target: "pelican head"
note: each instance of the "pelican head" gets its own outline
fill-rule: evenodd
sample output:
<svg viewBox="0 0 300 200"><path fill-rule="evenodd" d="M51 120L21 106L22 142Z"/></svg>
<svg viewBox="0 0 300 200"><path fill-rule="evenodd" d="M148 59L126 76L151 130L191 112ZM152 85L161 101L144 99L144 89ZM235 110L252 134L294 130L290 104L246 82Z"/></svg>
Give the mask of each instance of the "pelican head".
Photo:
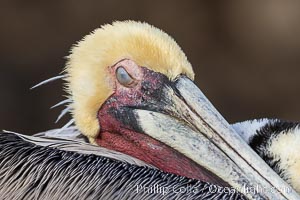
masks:
<svg viewBox="0 0 300 200"><path fill-rule="evenodd" d="M159 29L145 23L130 21L123 21L105 25L86 36L73 47L65 69L66 77L66 88L71 104L73 118L78 129L93 143L106 148L122 152L144 161L164 171L221 185L234 187L251 199L276 199L295 198L295 193L284 194L278 188L285 184L248 146L235 132L204 96L197 86L193 83L194 73L190 63L177 43L168 35ZM266 191L244 192L243 187L257 187L265 188L277 188L270 192Z"/></svg>

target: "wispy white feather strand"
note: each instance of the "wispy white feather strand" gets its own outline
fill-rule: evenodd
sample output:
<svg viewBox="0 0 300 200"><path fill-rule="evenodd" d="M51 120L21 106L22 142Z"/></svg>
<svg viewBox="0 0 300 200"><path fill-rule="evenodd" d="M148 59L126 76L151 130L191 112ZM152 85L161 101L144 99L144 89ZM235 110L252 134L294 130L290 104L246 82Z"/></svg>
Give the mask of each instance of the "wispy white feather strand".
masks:
<svg viewBox="0 0 300 200"><path fill-rule="evenodd" d="M65 77L65 75L58 75L60 76L56 76L43 81L34 86L30 88L31 90L43 85L56 80L61 79Z"/></svg>
<svg viewBox="0 0 300 200"><path fill-rule="evenodd" d="M72 119L70 121L66 123L63 127L58 130L55 134L57 134L63 131L71 126L75 121L76 120Z"/></svg>
<svg viewBox="0 0 300 200"><path fill-rule="evenodd" d="M70 105L68 106L63 110L62 110L60 114L56 120L55 123L56 123L65 115L72 109Z"/></svg>
<svg viewBox="0 0 300 200"><path fill-rule="evenodd" d="M50 108L51 109L58 107L67 103L71 103L73 101L70 99L66 99L64 100L59 102Z"/></svg>

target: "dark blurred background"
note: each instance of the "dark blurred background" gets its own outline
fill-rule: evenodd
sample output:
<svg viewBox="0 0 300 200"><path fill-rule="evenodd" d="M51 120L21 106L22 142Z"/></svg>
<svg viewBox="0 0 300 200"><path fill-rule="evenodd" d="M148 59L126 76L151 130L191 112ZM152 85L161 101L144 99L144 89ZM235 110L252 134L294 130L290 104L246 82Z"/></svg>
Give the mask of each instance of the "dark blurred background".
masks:
<svg viewBox="0 0 300 200"><path fill-rule="evenodd" d="M0 128L31 134L48 129L62 126L68 119L54 125L55 119L61 109L49 110L49 107L63 99L62 82L58 81L32 91L28 89L39 82L60 73L64 67L65 61L64 56L68 55L71 45L96 28L103 24L118 20L131 19L145 21L162 29L173 36L186 53L196 72L196 82L215 106L229 122L234 122L248 119L265 117L280 118L291 120L300 120L300 108L298 104L300 96L300 1L292 0L246 1L242 0L214 1L157 1L153 0L149 1L134 0L128 1L105 0L76 1L66 0L54 1L12 0L10 1L1 1L0 16L0 89L1 93L0 104Z"/></svg>

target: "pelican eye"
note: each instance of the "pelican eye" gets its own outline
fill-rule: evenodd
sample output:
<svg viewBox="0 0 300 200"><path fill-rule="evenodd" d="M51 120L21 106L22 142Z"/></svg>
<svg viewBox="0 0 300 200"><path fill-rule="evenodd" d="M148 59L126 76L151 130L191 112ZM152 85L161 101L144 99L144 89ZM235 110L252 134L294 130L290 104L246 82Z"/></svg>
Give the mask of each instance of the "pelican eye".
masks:
<svg viewBox="0 0 300 200"><path fill-rule="evenodd" d="M118 67L116 71L116 75L117 79L119 82L121 84L128 87L129 86L134 82L134 80L123 67Z"/></svg>

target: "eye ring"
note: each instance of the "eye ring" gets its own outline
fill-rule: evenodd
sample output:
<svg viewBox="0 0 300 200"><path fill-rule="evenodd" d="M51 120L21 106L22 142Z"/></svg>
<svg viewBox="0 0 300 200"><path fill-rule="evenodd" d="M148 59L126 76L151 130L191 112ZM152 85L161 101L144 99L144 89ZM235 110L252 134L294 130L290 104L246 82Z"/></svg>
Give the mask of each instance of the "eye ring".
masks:
<svg viewBox="0 0 300 200"><path fill-rule="evenodd" d="M121 66L117 68L116 73L116 77L119 83L126 87L130 87L134 81L134 80L126 70L123 66Z"/></svg>

